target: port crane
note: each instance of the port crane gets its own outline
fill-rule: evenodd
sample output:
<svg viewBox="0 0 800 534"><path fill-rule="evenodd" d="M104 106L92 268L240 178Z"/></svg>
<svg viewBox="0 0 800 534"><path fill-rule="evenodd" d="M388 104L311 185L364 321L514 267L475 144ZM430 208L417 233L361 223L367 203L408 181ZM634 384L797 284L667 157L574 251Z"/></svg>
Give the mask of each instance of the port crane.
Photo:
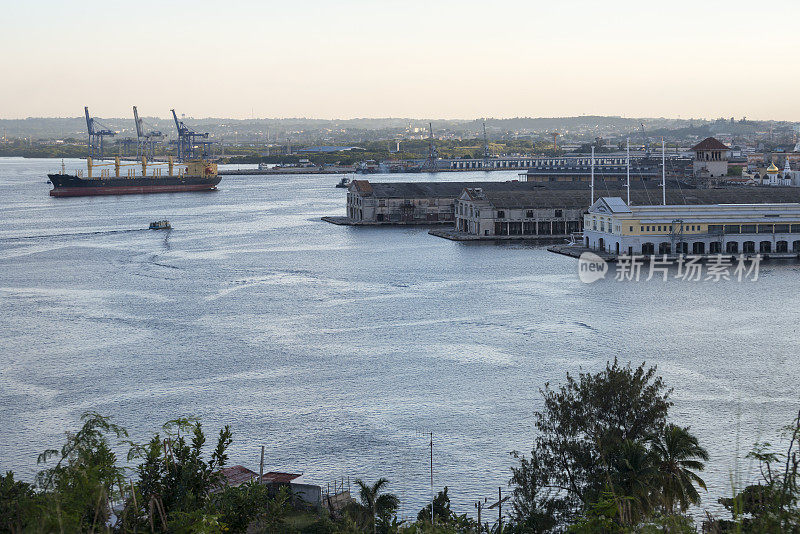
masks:
<svg viewBox="0 0 800 534"><path fill-rule="evenodd" d="M437 162L439 155L438 150L435 145L434 140L432 128L432 123L429 123L429 153L427 159L423 165L423 169L428 171L435 172L437 168Z"/></svg>
<svg viewBox="0 0 800 534"><path fill-rule="evenodd" d="M646 159L650 159L651 155L649 138L646 135L645 131L645 127L643 123L640 123L643 139L645 151L645 157Z"/></svg>
<svg viewBox="0 0 800 534"><path fill-rule="evenodd" d="M201 153L198 156L204 156L206 147L212 143L208 142L197 142L196 139L201 138L208 138L209 133L197 133L190 129L184 122L179 120L174 109L171 110L178 133L178 149L177 158L178 162L183 162L187 160L197 158L196 149L199 145Z"/></svg>
<svg viewBox="0 0 800 534"><path fill-rule="evenodd" d="M484 167L488 167L488 161L491 157L491 153L488 141L488 137L487 137L485 121L483 123L484 152L483 154L484 162Z"/></svg>
<svg viewBox="0 0 800 534"><path fill-rule="evenodd" d="M104 155L104 137L117 135L114 131L102 124L94 118L89 115L88 105L85 108L85 115L87 126L89 139L88 150L88 157L102 160Z"/></svg>
<svg viewBox="0 0 800 534"><path fill-rule="evenodd" d="M137 107L133 105L133 112L135 121L137 137L137 159L144 156L154 159L155 155L155 143L163 139L164 135L161 131L154 131L145 132L144 121L139 117Z"/></svg>

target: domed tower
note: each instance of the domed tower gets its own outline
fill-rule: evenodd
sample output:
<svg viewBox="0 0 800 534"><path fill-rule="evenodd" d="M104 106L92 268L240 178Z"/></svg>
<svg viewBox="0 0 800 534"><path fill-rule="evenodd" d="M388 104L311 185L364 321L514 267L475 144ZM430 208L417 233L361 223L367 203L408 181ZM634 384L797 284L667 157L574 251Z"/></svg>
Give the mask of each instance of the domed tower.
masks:
<svg viewBox="0 0 800 534"><path fill-rule="evenodd" d="M766 170L766 172L768 179L768 185L774 186L775 185L779 185L778 176L780 172L779 168L772 162Z"/></svg>

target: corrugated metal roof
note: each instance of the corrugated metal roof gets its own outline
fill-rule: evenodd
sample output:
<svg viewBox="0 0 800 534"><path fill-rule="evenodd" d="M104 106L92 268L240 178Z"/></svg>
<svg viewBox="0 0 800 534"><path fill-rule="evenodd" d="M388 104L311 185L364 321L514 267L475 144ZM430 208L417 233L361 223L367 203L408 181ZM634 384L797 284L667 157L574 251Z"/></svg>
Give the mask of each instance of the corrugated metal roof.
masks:
<svg viewBox="0 0 800 534"><path fill-rule="evenodd" d="M277 472L268 472L263 475L262 481L266 482L285 483L289 483L293 480L302 476L302 474L297 474Z"/></svg>
<svg viewBox="0 0 800 534"><path fill-rule="evenodd" d="M667 189L667 203L672 205L725 204L800 203L800 188L786 187L731 187L718 189L693 189L687 190ZM589 208L589 190L545 190L518 192L484 191L484 196L496 209L543 208ZM638 205L653 205L661 202L661 190L632 190L630 195L632 208ZM623 188L604 188L601 193L604 197L627 198L627 191Z"/></svg>
<svg viewBox="0 0 800 534"><path fill-rule="evenodd" d="M425 198L458 198L464 189L481 189L485 198L500 208L529 207L589 207L590 183L582 181L550 182L523 182L515 181L497 182L422 182L372 183L367 180L354 180L351 187L365 195L371 194L378 198L420 199ZM710 189L698 189L682 182L668 180L666 190L667 202L671 204L768 203L785 203L800 202L800 187L760 187L734 186ZM632 205L653 205L661 202L660 180L647 182L632 179L630 196ZM595 179L595 197L611 197L628 198L624 181L606 181Z"/></svg>
<svg viewBox="0 0 800 534"><path fill-rule="evenodd" d="M238 486L254 479L258 479L258 474L240 465L237 465L220 469L219 473L220 473L229 486Z"/></svg>
<svg viewBox="0 0 800 534"><path fill-rule="evenodd" d="M521 181L455 182L380 182L372 183L367 180L353 180L352 188L365 196L372 195L378 198L457 198L465 188L473 189L479 188L485 191L517 191L521 192L539 190L580 190L588 192L590 188L590 181L572 181L532 182ZM606 180L596 177L595 184L596 191L600 194L607 188L620 188L621 180ZM632 178L631 189L652 189L657 188L660 192L660 180L645 182ZM668 180L668 187L691 189L691 185Z"/></svg>
<svg viewBox="0 0 800 534"><path fill-rule="evenodd" d="M613 213L628 213L631 211L627 204L623 201L621 197L603 197L603 201L607 204Z"/></svg>

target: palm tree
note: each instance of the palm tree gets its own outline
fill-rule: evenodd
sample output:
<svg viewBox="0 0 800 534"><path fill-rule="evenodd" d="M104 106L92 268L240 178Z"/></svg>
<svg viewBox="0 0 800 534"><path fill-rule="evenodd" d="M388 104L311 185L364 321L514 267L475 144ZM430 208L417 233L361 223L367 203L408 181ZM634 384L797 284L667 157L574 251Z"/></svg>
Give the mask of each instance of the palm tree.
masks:
<svg viewBox="0 0 800 534"><path fill-rule="evenodd" d="M394 494L382 492L389 483L388 479L384 478L380 478L374 484L370 485L360 479L354 480L359 489L359 493L361 504L365 509L371 518L373 529L373 533L377 531L376 516L383 516L386 514L392 514L397 508L399 504L399 498Z"/></svg>
<svg viewBox="0 0 800 534"><path fill-rule="evenodd" d="M635 524L642 517L647 515L652 509L652 495L657 492L656 488L659 477L657 458L643 443L625 439L614 452L611 457L612 471L610 475L611 487L620 507L620 520L625 524Z"/></svg>
<svg viewBox="0 0 800 534"><path fill-rule="evenodd" d="M689 433L689 429L672 424L668 424L660 435L653 440L653 451L658 459L662 490L665 508L668 513L673 514L676 502L682 512L691 504L700 502L700 497L695 484L706 491L705 482L695 473L704 469L704 462L709 459L708 452L700 446L697 438Z"/></svg>

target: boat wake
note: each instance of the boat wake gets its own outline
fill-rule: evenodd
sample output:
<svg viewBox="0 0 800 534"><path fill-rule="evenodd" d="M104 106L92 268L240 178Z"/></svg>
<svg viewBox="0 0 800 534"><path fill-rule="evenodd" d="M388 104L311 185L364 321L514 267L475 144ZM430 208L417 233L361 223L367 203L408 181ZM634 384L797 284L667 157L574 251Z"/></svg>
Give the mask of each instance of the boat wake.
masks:
<svg viewBox="0 0 800 534"><path fill-rule="evenodd" d="M87 232L52 234L28 236L9 237L0 239L0 241L17 241L24 240L47 239L67 237L77 237L99 235L106 235L146 231L149 229L143 228L141 229L135 229L113 230L103 231Z"/></svg>

